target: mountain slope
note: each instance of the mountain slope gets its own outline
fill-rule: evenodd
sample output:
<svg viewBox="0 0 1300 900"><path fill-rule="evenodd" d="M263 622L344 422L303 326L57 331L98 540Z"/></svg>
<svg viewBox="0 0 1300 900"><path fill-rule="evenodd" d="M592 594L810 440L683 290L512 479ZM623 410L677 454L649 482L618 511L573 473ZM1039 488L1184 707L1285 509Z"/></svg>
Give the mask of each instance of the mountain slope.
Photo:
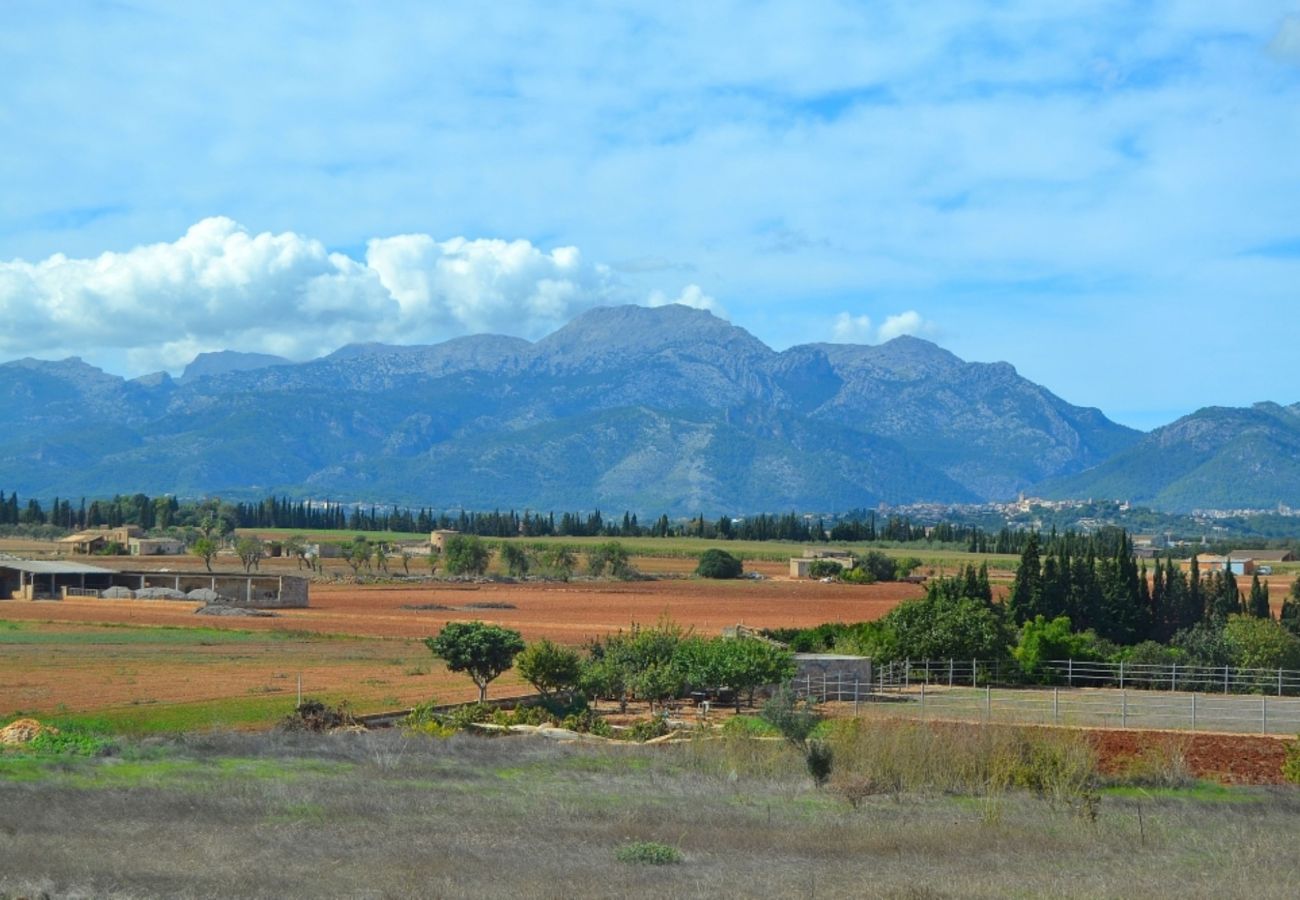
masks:
<svg viewBox="0 0 1300 900"><path fill-rule="evenodd" d="M298 365L237 354L210 356L193 377L122 380L73 359L58 364L28 360L0 365L0 412L10 427L0 434L0 486L27 494L96 495L127 491L254 496L272 491L304 496L471 507L601 508L684 515L786 509L826 511L888 503L1004 498L1047 477L1073 473L1130 444L1138 436L1094 411L1071 406L1003 364L971 364L925 341L902 337L877 347L809 345L777 353L744 330L702 311L670 306L594 309L537 343L493 335L470 336L431 346L350 345L320 359Z"/></svg>
<svg viewBox="0 0 1300 900"><path fill-rule="evenodd" d="M1093 469L1068 477L1049 480L1038 491L1048 497L1100 497L1129 500L1173 512L1188 512L1196 508L1269 508L1280 502L1300 506L1300 403L1287 407L1272 403L1259 403L1250 408L1207 407L1151 432L1136 444Z"/></svg>

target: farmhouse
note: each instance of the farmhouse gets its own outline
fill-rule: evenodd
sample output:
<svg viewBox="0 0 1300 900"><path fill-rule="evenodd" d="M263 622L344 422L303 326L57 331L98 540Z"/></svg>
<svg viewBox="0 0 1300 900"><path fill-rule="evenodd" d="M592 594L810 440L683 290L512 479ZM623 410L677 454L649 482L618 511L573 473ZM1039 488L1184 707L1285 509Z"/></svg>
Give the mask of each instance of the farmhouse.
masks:
<svg viewBox="0 0 1300 900"><path fill-rule="evenodd" d="M150 538L137 537L129 539L127 545L130 555L135 556L168 555L179 555L184 554L186 548L184 542L176 539L166 538Z"/></svg>
<svg viewBox="0 0 1300 900"><path fill-rule="evenodd" d="M450 529L439 529L431 532L430 541L431 547L441 551L445 550L445 546L447 539L460 533L458 531Z"/></svg>
<svg viewBox="0 0 1300 900"><path fill-rule="evenodd" d="M60 550L76 555L91 555L105 550L112 542L126 550L131 539L140 537L144 534L138 526L123 526L118 528L106 528L90 529L59 539Z"/></svg>
<svg viewBox="0 0 1300 900"><path fill-rule="evenodd" d="M300 576L233 573L174 573L113 570L87 564L60 560L30 560L0 557L0 599L34 600L63 599L70 597L131 597L143 592L148 596L164 599L201 599L254 608L303 608L308 606L308 581Z"/></svg>
<svg viewBox="0 0 1300 900"><path fill-rule="evenodd" d="M1253 555L1242 553L1232 553L1226 556L1206 555L1197 557L1198 567L1204 572L1223 571L1226 567L1235 575L1251 575L1255 572L1256 560Z"/></svg>

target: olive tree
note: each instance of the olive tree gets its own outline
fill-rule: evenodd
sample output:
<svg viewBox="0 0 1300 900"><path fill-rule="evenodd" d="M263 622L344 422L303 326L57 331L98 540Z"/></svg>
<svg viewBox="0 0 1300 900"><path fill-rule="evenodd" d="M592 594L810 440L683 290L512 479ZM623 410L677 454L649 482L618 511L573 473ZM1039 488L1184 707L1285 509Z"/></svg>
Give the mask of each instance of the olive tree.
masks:
<svg viewBox="0 0 1300 900"><path fill-rule="evenodd" d="M479 536L471 535L457 534L448 537L442 554L446 572L451 575L482 575L486 573L491 554L489 549Z"/></svg>

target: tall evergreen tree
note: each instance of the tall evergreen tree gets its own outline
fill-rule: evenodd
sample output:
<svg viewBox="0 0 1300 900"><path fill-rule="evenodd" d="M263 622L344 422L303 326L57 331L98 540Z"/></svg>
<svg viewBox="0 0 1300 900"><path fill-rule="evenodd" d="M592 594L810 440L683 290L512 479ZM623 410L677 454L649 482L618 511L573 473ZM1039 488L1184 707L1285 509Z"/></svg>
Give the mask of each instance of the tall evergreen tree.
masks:
<svg viewBox="0 0 1300 900"><path fill-rule="evenodd" d="M1007 603L1008 611L1013 621L1019 625L1042 613L1039 607L1042 597L1042 569L1040 560L1038 538L1036 534L1031 534L1023 552L1014 582Z"/></svg>
<svg viewBox="0 0 1300 900"><path fill-rule="evenodd" d="M1261 582L1257 573L1252 575L1252 577L1248 607L1250 614L1258 618L1271 618L1271 613L1267 583Z"/></svg>

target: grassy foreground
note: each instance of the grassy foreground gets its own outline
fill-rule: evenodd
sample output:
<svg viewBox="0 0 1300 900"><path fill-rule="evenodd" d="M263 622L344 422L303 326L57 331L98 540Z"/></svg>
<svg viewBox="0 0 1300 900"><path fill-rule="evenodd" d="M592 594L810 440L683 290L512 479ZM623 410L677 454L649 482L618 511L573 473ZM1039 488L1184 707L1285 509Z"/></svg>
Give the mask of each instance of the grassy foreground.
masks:
<svg viewBox="0 0 1300 900"><path fill-rule="evenodd" d="M34 751L0 753L0 896L327 896L550 897L665 896L854 897L1156 896L1293 897L1292 833L1300 801L1295 789L1220 789L1097 785L1087 755L1066 736L1039 740L1004 729L936 729L908 724L849 726L832 735L837 773L827 788L814 788L796 754L786 744L741 733L661 747L560 745L538 738L434 738L397 731L337 735L216 733L122 743L107 756L50 755Z"/></svg>

